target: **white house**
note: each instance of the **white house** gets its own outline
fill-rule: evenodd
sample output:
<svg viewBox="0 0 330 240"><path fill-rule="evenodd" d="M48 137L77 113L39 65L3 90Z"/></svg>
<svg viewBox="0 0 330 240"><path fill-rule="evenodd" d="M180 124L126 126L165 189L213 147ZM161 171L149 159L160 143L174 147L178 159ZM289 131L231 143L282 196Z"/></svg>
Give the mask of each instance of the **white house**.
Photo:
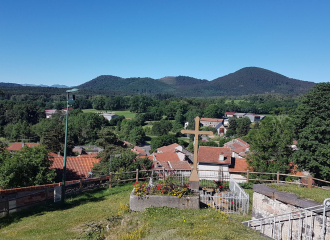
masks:
<svg viewBox="0 0 330 240"><path fill-rule="evenodd" d="M101 115L105 118L110 121L111 119L116 118L119 116L114 113L109 112L111 113L109 113L99 113L99 115Z"/></svg>
<svg viewBox="0 0 330 240"><path fill-rule="evenodd" d="M197 169L198 169L200 175L200 179L203 179L203 175L205 175L204 179L211 180L217 180L217 178L216 177L212 178L213 175L218 176L219 169L225 176L229 177L229 170L228 172L229 167L232 163L231 153L231 149L226 147L217 147L201 146L199 147L198 156L198 165Z"/></svg>

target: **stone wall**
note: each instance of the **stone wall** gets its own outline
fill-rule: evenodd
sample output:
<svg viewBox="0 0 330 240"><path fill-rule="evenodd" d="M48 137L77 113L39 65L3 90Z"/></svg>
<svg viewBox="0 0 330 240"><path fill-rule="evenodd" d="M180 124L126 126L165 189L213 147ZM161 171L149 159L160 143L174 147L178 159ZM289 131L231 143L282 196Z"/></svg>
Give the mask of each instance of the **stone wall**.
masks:
<svg viewBox="0 0 330 240"><path fill-rule="evenodd" d="M312 237L308 239L322 239L323 209L313 213L310 211L306 211L303 209L321 205L321 204L311 200L303 199L299 199L298 196L292 193L276 191L277 190L262 184L255 184L253 188L254 192L253 197L253 206L252 215L253 219L257 219L271 217L281 214L286 214L281 217L277 217L274 225L274 218L260 222L255 220L255 224L261 224L256 228L269 237L275 236L276 239L302 239ZM330 240L330 209L328 208L326 212L325 220L326 224L326 234L325 239ZM293 214L289 217L288 213L293 212L298 214Z"/></svg>

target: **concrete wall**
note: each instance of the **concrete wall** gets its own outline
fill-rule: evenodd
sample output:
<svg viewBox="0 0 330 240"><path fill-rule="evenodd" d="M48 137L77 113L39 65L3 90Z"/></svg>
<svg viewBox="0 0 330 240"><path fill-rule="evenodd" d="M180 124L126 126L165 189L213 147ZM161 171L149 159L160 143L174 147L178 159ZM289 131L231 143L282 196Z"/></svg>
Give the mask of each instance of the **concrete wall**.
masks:
<svg viewBox="0 0 330 240"><path fill-rule="evenodd" d="M266 185L256 184L254 187L252 217L255 219L265 218L280 214L284 214L296 211L298 212L306 208L321 205L317 203L311 200L303 199L299 199L294 193L281 192L267 186ZM322 239L322 224L323 220L322 211L319 211L311 217L311 211L307 211L307 217L303 213L301 219L298 214L289 221L288 215L282 217L280 223L276 223L275 231L272 224L262 224L261 232L268 236L272 237L274 230L274 232L276 239L302 239L299 237L308 237L311 233L313 239ZM330 209L326 213L326 240L330 240ZM256 229L260 230L260 227ZM290 227L291 231L288 231Z"/></svg>
<svg viewBox="0 0 330 240"><path fill-rule="evenodd" d="M200 204L199 193L197 196L193 197L182 197L180 198L176 196L158 195L146 195L141 197L143 198L138 198L134 193L134 189L131 193L130 198L130 207L132 211L144 211L146 207L147 208L152 207L163 207L165 206L170 208L189 209L198 209L200 208Z"/></svg>

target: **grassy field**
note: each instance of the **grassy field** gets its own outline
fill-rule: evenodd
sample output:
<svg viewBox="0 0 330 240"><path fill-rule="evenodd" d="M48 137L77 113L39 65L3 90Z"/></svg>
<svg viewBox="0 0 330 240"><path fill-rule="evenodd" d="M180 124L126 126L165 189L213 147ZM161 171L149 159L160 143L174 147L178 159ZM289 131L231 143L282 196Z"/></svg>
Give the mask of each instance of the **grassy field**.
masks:
<svg viewBox="0 0 330 240"><path fill-rule="evenodd" d="M313 200L322 204L325 199L330 197L330 191L325 190L316 188L309 189L305 187L301 187L293 184L282 185L270 184L269 186L276 189L280 191L290 192L295 194L298 195L299 198L304 198Z"/></svg>
<svg viewBox="0 0 330 240"><path fill-rule="evenodd" d="M67 204L63 207L57 204L42 205L23 211L11 215L10 217L0 218L0 239L111 239L265 239L255 232L240 224L240 221L246 220L247 216L237 215L227 215L213 209L189 210L183 210L163 208L151 208L144 212L130 212L126 204L129 204L129 195L132 189L131 184L119 187L115 187L111 189L102 189L82 194L68 199Z"/></svg>
<svg viewBox="0 0 330 240"><path fill-rule="evenodd" d="M136 114L137 113L133 113L128 110L122 111L112 111L111 110L107 111L108 112L114 112L118 115L121 116L119 115L124 115L126 119L127 118L134 118ZM102 112L107 112L105 110L87 109L83 109L82 111L85 113L93 113Z"/></svg>

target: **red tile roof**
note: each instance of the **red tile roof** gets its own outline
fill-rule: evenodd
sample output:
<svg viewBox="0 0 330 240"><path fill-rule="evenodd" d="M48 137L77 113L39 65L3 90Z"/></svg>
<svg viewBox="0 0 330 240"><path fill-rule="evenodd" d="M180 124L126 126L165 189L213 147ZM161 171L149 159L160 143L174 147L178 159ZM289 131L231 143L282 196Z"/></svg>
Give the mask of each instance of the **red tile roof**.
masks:
<svg viewBox="0 0 330 240"><path fill-rule="evenodd" d="M189 163L185 161L154 161L154 169L161 168L165 167L165 170L190 170L192 169Z"/></svg>
<svg viewBox="0 0 330 240"><path fill-rule="evenodd" d="M201 118L200 121L204 121L215 122L223 122L223 119L209 118Z"/></svg>
<svg viewBox="0 0 330 240"><path fill-rule="evenodd" d="M227 112L224 114L229 115L233 115L237 112Z"/></svg>
<svg viewBox="0 0 330 240"><path fill-rule="evenodd" d="M156 153L154 154L157 161L180 161L179 157L178 157L177 153L173 152L166 152L164 153Z"/></svg>
<svg viewBox="0 0 330 240"><path fill-rule="evenodd" d="M198 162L203 163L210 163L227 164L231 164L231 149L227 147L213 147L205 146L201 146L199 147L198 156ZM224 154L224 161L222 162L219 161L219 158L220 154Z"/></svg>
<svg viewBox="0 0 330 240"><path fill-rule="evenodd" d="M192 168L188 162L184 161L169 161L169 163L171 166L173 170L191 170Z"/></svg>
<svg viewBox="0 0 330 240"><path fill-rule="evenodd" d="M85 178L87 177L89 172L92 172L92 168L94 164L95 163L99 163L101 159L100 158L86 157L67 157L66 170L66 180L74 180L78 179ZM64 157L50 157L49 160L53 162L51 169L56 169L57 174L57 178L62 178L58 176L62 174L62 173Z"/></svg>
<svg viewBox="0 0 330 240"><path fill-rule="evenodd" d="M14 142L11 147L10 145L7 149L10 151L19 151L23 146L24 143L24 146L33 147L41 145L38 143L26 143Z"/></svg>
<svg viewBox="0 0 330 240"><path fill-rule="evenodd" d="M136 157L142 159L147 158L152 161L153 161L153 156L152 155L148 156L138 156Z"/></svg>
<svg viewBox="0 0 330 240"><path fill-rule="evenodd" d="M237 140L243 144L249 146L249 144L239 138L236 138L236 140Z"/></svg>
<svg viewBox="0 0 330 240"><path fill-rule="evenodd" d="M164 153L171 152L173 152L171 153L175 152L175 148L181 145L178 145L180 144L175 143L167 146L165 146L161 147L156 150L162 152Z"/></svg>
<svg viewBox="0 0 330 240"><path fill-rule="evenodd" d="M233 168L229 168L229 172L234 171L246 171L248 168L248 162L247 164L246 159L242 158L235 158L235 164Z"/></svg>

